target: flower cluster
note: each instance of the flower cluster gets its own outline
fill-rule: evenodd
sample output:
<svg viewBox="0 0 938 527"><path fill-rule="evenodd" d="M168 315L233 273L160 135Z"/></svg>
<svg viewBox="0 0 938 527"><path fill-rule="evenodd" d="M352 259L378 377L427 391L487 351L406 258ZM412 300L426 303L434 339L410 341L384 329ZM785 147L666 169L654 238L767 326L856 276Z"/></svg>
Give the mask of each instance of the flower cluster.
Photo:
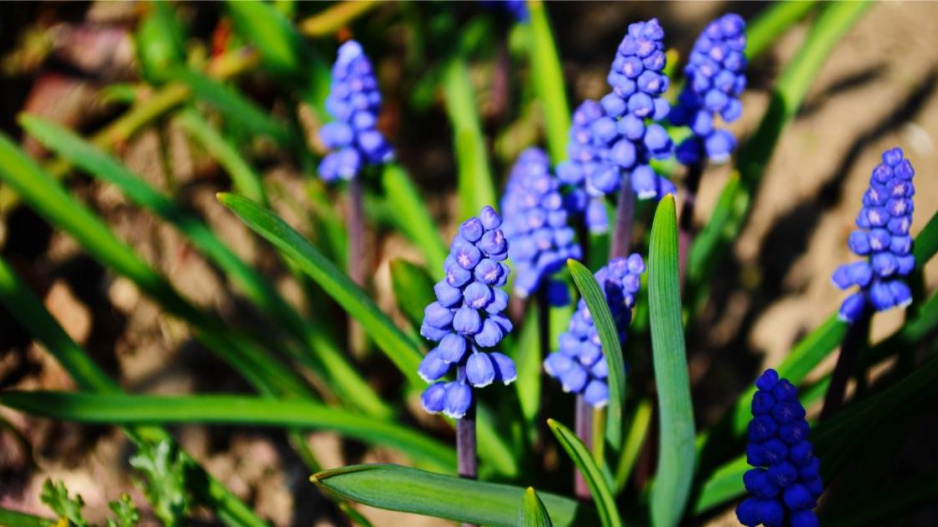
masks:
<svg viewBox="0 0 938 527"><path fill-rule="evenodd" d="M376 127L381 101L381 97L371 64L359 43L350 39L339 48L338 56L333 68L330 94L326 101L326 109L335 120L323 126L319 132L320 140L333 151L326 156L319 165L319 174L325 181L350 180L356 177L365 163L382 163L393 159L392 147Z"/></svg>
<svg viewBox="0 0 938 527"><path fill-rule="evenodd" d="M564 391L583 395L585 400L594 407L604 407L608 401L608 366L594 322L585 302L582 298L571 320L567 331L559 336L559 350L548 355L544 362L546 372L561 382ZM631 311L641 284L640 276L645 270L645 265L640 255L634 253L627 258L614 259L596 273L595 277L602 288L619 334L620 342L625 342L627 329L631 320Z"/></svg>
<svg viewBox="0 0 938 527"><path fill-rule="evenodd" d="M754 468L746 472L743 478L746 490L752 496L739 503L736 512L738 520L747 527L763 524L768 527L814 527L820 525L813 510L823 490L818 458L814 455L811 443L807 440L810 430L805 418L805 411L797 398L797 389L787 379L780 379L776 370L768 369L756 381L757 390L752 399L752 418L748 430L749 442L746 448L747 460Z"/></svg>
<svg viewBox="0 0 938 527"><path fill-rule="evenodd" d="M619 47L607 79L613 91L602 98L600 102L586 101L574 112L569 151L570 160L558 167L558 177L565 183L581 187L589 197L586 213L587 224L593 232L604 232L608 226L602 198L618 191L626 174L633 190L640 199L656 198L675 191L673 184L656 174L649 164L651 160L669 157L673 149L672 141L664 128L655 122L667 117L670 107L664 95L670 81L663 72L666 62L663 40L664 32L656 18L649 21L631 24Z"/></svg>
<svg viewBox="0 0 938 527"><path fill-rule="evenodd" d="M438 343L424 358L418 370L421 377L432 384L422 394L422 405L430 413L442 412L453 418L462 418L472 406L472 386L479 388L498 381L508 384L517 378L514 362L507 356L493 350L512 329L511 321L503 314L510 297L501 289L508 280L509 268L503 263L508 254L508 243L501 229L502 218L490 207L486 206L477 217L470 218L461 225L444 264L446 277L433 287L437 300L426 307L421 333L425 338ZM451 382L437 382L456 366L456 380Z"/></svg>
<svg viewBox="0 0 938 527"><path fill-rule="evenodd" d="M741 16L734 14L726 14L710 23L696 41L685 69L686 83L670 116L672 124L691 127L693 135L681 143L677 150L678 160L688 165L700 162L704 153L713 162L725 162L736 147L736 139L730 131L715 128L715 119L718 115L726 123L737 120L742 114L742 105L738 97L746 87L745 69L747 62L744 52L746 45L746 25Z"/></svg>
<svg viewBox="0 0 938 527"><path fill-rule="evenodd" d="M505 220L503 231L509 242L509 255L514 266L515 273L514 292L520 297L525 298L542 286L545 279L562 267L568 258L578 259L582 258L582 249L575 239L575 232L568 224L568 214L564 198L560 193L558 180L550 173L548 154L538 148L529 148L520 155L512 170L501 205Z"/></svg>
<svg viewBox="0 0 938 527"><path fill-rule="evenodd" d="M870 306L877 311L883 311L895 307L904 307L912 301L911 290L902 278L911 273L916 263L912 251L912 240L910 229L912 220L914 187L913 183L914 169L899 147L885 151L882 155L883 162L873 170L869 187L863 198L863 206L855 223L859 228L850 235L848 245L851 251L860 256L867 256L867 260L841 265L833 274L832 279L835 285L843 290L857 285L861 289L847 298L841 306L839 316L843 321L854 322Z"/></svg>

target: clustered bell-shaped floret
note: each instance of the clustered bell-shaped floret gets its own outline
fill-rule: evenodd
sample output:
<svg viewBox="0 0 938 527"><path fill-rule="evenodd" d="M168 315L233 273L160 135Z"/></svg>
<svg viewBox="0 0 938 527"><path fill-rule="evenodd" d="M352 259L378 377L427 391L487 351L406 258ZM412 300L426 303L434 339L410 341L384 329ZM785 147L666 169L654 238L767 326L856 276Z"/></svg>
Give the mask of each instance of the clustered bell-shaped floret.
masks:
<svg viewBox="0 0 938 527"><path fill-rule="evenodd" d="M444 265L446 277L433 287L437 300L427 306L420 335L438 344L424 358L417 371L423 379L433 384L424 391L422 401L424 409L431 413L443 413L454 418L462 418L471 407L473 398L471 387L481 388L494 382L511 383L517 378L514 360L494 349L512 329L511 321L503 314L510 298L501 288L507 283L509 269L504 262L508 255L508 242L501 228L502 219L491 207L485 206L478 216L465 221L454 239ZM455 368L457 380L450 382L439 381Z"/></svg>
<svg viewBox="0 0 938 527"><path fill-rule="evenodd" d="M520 155L512 170L501 205L504 216L503 231L509 242L509 254L515 270L514 292L521 298L525 298L542 286L545 279L560 269L568 258L581 259L582 251L575 238L575 231L568 224L569 216L566 202L560 191L558 180L551 174L547 154L539 148L529 148Z"/></svg>
<svg viewBox="0 0 938 527"><path fill-rule="evenodd" d="M745 21L738 14L726 14L710 23L696 41L685 69L686 83L670 116L672 124L690 127L694 134L680 144L677 150L678 160L687 165L698 163L704 154L713 162L726 162L736 146L736 139L730 131L716 128L715 121L718 116L727 123L737 120L742 115L742 105L739 97L746 86L745 69L748 62L744 54L747 42Z"/></svg>
<svg viewBox="0 0 938 527"><path fill-rule="evenodd" d="M754 468L744 473L744 485L750 496L737 506L736 512L739 522L748 527L762 524L768 527L816 527L820 525L813 510L823 490L823 484L819 472L820 464L808 439L810 428L805 419L805 411L797 397L797 388L785 379L780 379L776 370L768 369L756 381L757 390L752 399L752 419L748 427L747 462Z"/></svg>
<svg viewBox="0 0 938 527"><path fill-rule="evenodd" d="M855 223L859 228L850 235L848 242L849 249L859 256L865 256L866 260L842 265L833 273L832 282L842 290L858 285L861 289L847 298L840 308L839 317L846 322L854 322L870 307L877 311L884 311L896 307L906 307L912 300L911 290L904 280L915 268L910 229L912 220L914 188L913 182L914 170L908 159L904 159L902 149L894 148L883 153L882 162L873 170L869 188L864 195L862 208Z"/></svg>
<svg viewBox="0 0 938 527"><path fill-rule="evenodd" d="M333 151L324 158L317 169L324 181L351 180L358 175L364 164L376 164L386 162L393 158L393 150L383 135L376 127L381 104L381 97L371 63L358 42L351 40L341 45L332 72L331 92L326 101L326 110L335 120L323 126L319 132L320 140Z"/></svg>
<svg viewBox="0 0 938 527"><path fill-rule="evenodd" d="M618 192L625 176L639 199L659 198L666 194L675 192L675 187L670 181L657 175L650 165L651 160L668 158L673 150L673 144L666 130L656 122L667 117L671 106L663 96L670 82L663 72L666 63L663 40L664 32L656 18L649 21L631 24L619 47L607 80L613 91L598 102L587 100L574 113L568 149L570 160L558 166L558 178L565 183L580 187L588 197L585 211L587 224L592 232L603 232L609 228L603 201L605 196Z"/></svg>
<svg viewBox="0 0 938 527"><path fill-rule="evenodd" d="M566 332L559 336L559 350L548 355L544 362L544 368L549 375L559 380L564 391L582 395L589 404L596 408L604 407L608 401L608 366L594 322L585 301L581 299ZM640 255L633 254L626 258L614 259L596 273L595 277L603 290L617 329L620 342L624 343L627 337L627 330L631 320L631 313L641 282L640 276L645 270L645 265Z"/></svg>

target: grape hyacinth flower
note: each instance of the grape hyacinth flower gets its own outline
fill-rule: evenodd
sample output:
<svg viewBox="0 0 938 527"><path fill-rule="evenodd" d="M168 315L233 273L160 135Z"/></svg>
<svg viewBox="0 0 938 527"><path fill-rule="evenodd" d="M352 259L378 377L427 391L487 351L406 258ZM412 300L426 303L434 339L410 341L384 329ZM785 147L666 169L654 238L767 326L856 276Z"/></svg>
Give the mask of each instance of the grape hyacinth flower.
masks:
<svg viewBox="0 0 938 527"><path fill-rule="evenodd" d="M504 262L508 255L508 243L501 229L502 219L491 207L485 206L477 217L472 217L463 223L453 241L450 254L445 261L446 277L434 286L437 300L427 306L420 335L439 344L424 357L419 367L419 375L432 385L423 392L422 403L425 410L431 413L442 413L456 419L462 419L472 407L473 397L472 388L480 388L496 382L509 384L517 378L514 360L494 349L512 329L512 322L503 314L510 297L501 289L508 280L509 269ZM440 380L455 369L455 381L444 382Z"/></svg>
<svg viewBox="0 0 938 527"><path fill-rule="evenodd" d="M503 231L509 242L509 256L514 266L515 274L514 293L522 298L526 298L541 287L545 279L563 267L567 259L582 259L582 250L575 238L575 230L568 225L568 213L565 201L559 190L559 182L550 172L549 160L546 152L538 148L529 148L521 154L512 169L501 205L504 217Z"/></svg>
<svg viewBox="0 0 938 527"><path fill-rule="evenodd" d="M688 166L702 162L705 153L710 161L721 163L727 161L736 146L736 139L731 132L716 127L716 118L720 117L726 124L736 120L742 115L742 106L739 97L746 86L745 69L748 62L744 54L747 42L745 21L738 14L726 14L710 23L699 36L695 43L684 71L686 83L669 117L672 124L689 127L694 134L679 145L676 152L679 161Z"/></svg>
<svg viewBox="0 0 938 527"><path fill-rule="evenodd" d="M776 370L768 369L756 381L757 390L752 399L752 419L748 427L747 461L753 468L743 475L745 487L750 496L737 506L736 515L741 524L750 527L762 524L768 527L815 527L820 525L813 509L824 488L819 472L819 462L808 439L810 430L805 418L805 411L797 397L797 388L785 379L780 379Z"/></svg>
<svg viewBox="0 0 938 527"><path fill-rule="evenodd" d="M561 382L564 391L582 395L588 404L596 408L604 407L608 401L608 366L594 322L584 300L580 299L577 310L571 319L568 330L559 336L559 350L548 355L544 362L544 367L547 373ZM640 276L645 270L644 262L640 254L634 253L626 258L617 258L595 273L595 277L603 290L619 335L620 342L625 342L635 300L641 284Z"/></svg>
<svg viewBox="0 0 938 527"><path fill-rule="evenodd" d="M319 138L332 151L320 163L318 171L324 181L351 180L358 175L364 164L376 164L390 161L393 157L393 149L376 126L381 104L381 97L371 63L358 42L350 40L340 46L336 62L333 67L330 94L326 101L326 110L335 120L323 126L319 131Z"/></svg>
<svg viewBox="0 0 938 527"><path fill-rule="evenodd" d="M866 310L884 311L896 307L906 307L912 300L911 290L904 280L913 270L916 264L912 251L912 240L910 229L912 220L914 187L913 183L914 169L908 159L904 159L902 149L894 148L882 153L882 162L872 172L869 188L864 195L862 207L856 221L858 229L851 234L848 240L849 249L859 256L865 256L866 260L842 265L832 274L832 282L843 291L857 285L861 289L847 298L843 303L839 312L840 319L849 323L857 321Z"/></svg>
<svg viewBox="0 0 938 527"><path fill-rule="evenodd" d="M666 130L656 122L666 118L671 108L663 96L670 82L663 72L666 62L663 40L664 32L656 18L645 22L632 23L620 44L607 79L613 91L597 102L585 101L574 113L570 134L569 161L558 167L558 177L565 183L581 187L590 198L586 208L586 221L592 233L604 232L608 227L603 201L604 196L619 192L625 176L638 199L659 198L676 190L672 183L656 174L650 165L651 160L667 158L672 154L673 144Z"/></svg>

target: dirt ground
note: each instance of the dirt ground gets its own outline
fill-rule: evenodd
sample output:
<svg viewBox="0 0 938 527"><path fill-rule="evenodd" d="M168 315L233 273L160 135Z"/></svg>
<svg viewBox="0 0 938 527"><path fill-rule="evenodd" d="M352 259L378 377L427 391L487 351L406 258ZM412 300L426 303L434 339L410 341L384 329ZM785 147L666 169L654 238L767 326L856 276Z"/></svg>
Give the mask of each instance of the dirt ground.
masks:
<svg viewBox="0 0 938 527"><path fill-rule="evenodd" d="M766 174L751 217L730 261L715 282L710 319L691 330L689 344L698 421L713 423L759 369L779 363L793 344L836 310L845 296L831 285L830 274L840 263L854 259L845 246L871 172L883 150L900 145L917 170L913 232L918 232L938 207L938 53L938 4L922 2L878 2L839 43L811 89L802 111L783 136ZM204 350L192 343L184 326L164 316L125 279L114 277L88 258L71 239L54 232L28 211L19 211L5 224L5 254L44 296L46 304L72 336L131 391L166 394L247 391L246 385ZM45 513L37 499L46 477L64 480L71 490L82 493L90 521L102 519L108 501L134 486L126 464L131 449L118 430L55 424L2 410L1 414L32 441L38 469L28 470L26 456L8 433L0 432L0 506ZM278 435L268 431L187 426L177 428L181 443L214 474L278 525L330 525L331 520L318 512L322 503L296 458ZM667 42L685 52L708 19L733 9L750 18L761 5L690 2L682 3L582 3L549 5L574 105L585 98L602 96L609 60L628 23L656 14L668 33ZM249 317L216 272L169 228L138 211L116 192L81 179L72 185L115 229L190 298L237 321ZM214 201L222 176L208 177L187 158L185 141L172 128L165 135L147 131L128 145L123 154L129 166L158 186L186 197L240 253L268 270L276 265L259 251L246 229ZM61 368L0 312L0 389L72 389L73 385ZM744 97L745 116L734 128L745 137L759 123L775 77L796 52L808 29L804 23L791 31L752 66L752 82ZM387 261L410 250L396 237L378 244L373 258L378 274L375 282L382 305L388 305ZM446 214L455 182L418 172L414 175L434 190L428 194L445 230L453 227ZM729 172L725 167L712 169L702 181L697 222L704 223ZM918 463L938 468L935 452L922 456L920 446L938 440L938 428L923 425L895 468L903 471L914 452ZM433 526L446 522L362 508L375 525ZM309 440L330 467L344 464L341 441L329 434L314 434ZM301 193L297 175L274 165L267 175L287 195ZM894 311L874 317L874 339L888 334L901 324L903 313ZM159 152L161 142L175 151L171 180L167 180ZM925 267L929 292L938 287L938 258ZM366 455L365 461L394 460L393 454L380 450ZM925 511L916 525L938 525L935 511ZM729 512L710 521L707 525L736 525ZM0 121L6 127L15 109L5 104ZM286 280L282 285L289 298L297 295ZM400 145L405 152L420 150L418 145Z"/></svg>

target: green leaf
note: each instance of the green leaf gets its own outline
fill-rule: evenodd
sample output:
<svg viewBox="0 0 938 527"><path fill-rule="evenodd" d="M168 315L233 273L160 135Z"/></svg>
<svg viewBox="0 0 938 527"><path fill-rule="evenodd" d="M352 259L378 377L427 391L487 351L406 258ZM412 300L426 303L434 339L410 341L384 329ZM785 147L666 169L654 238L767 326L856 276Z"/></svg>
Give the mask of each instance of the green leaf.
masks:
<svg viewBox="0 0 938 527"><path fill-rule="evenodd" d="M541 407L541 385L542 346L540 332L541 318L545 313L538 304L535 309L528 309L515 346L513 357L516 363L518 377L515 382L519 403L525 422L529 429L529 434L536 434L537 422L537 416ZM542 300L539 296L538 303Z"/></svg>
<svg viewBox="0 0 938 527"><path fill-rule="evenodd" d="M626 384L625 365L617 330L604 293L589 269L579 262L571 259L567 262L575 284L587 306L597 329L608 366L609 399L607 411L606 439L614 453L618 454L621 450L623 430L623 417L626 395Z"/></svg>
<svg viewBox="0 0 938 527"><path fill-rule="evenodd" d="M623 451L618 464L614 478L616 494L623 490L632 472L647 435L652 419L652 403L644 398L637 406L630 422Z"/></svg>
<svg viewBox="0 0 938 527"><path fill-rule="evenodd" d="M760 55L765 51L786 31L796 22L804 17L816 7L817 2L812 0L780 0L773 3L756 17L749 25L746 32L747 42L745 53L750 60Z"/></svg>
<svg viewBox="0 0 938 527"><path fill-rule="evenodd" d="M652 225L648 274L650 313L654 369L659 403L660 443L656 477L651 492L651 517L653 527L673 527L679 523L688 499L693 476L696 456L694 422L684 338L678 266L678 236L674 197L668 194L658 205Z"/></svg>
<svg viewBox="0 0 938 527"><path fill-rule="evenodd" d="M486 205L495 206L497 202L495 187L487 155L486 141L482 130L466 62L460 54L451 59L445 69L443 85L447 111L452 124L458 170L458 186L460 206L460 217L465 219L475 215Z"/></svg>
<svg viewBox="0 0 938 527"><path fill-rule="evenodd" d="M248 44L254 46L259 50L265 66L276 75L300 79L304 78L312 60L312 54L303 38L290 21L269 4L258 0L226 1L227 11L233 22L236 30Z"/></svg>
<svg viewBox="0 0 938 527"><path fill-rule="evenodd" d="M581 473L589 487L597 506L601 524L605 527L622 527L622 522L617 510L614 496L607 483L602 471L596 463L590 452L571 430L553 419L548 419L548 425L555 436Z"/></svg>
<svg viewBox="0 0 938 527"><path fill-rule="evenodd" d="M52 519L44 518L0 507L0 525L8 527L55 527L56 521Z"/></svg>
<svg viewBox="0 0 938 527"><path fill-rule="evenodd" d="M185 62L185 31L175 16L175 12L166 1L157 1L152 4L153 8L147 17L140 23L135 40L137 55L145 78L152 83L160 83L167 80L166 70Z"/></svg>
<svg viewBox="0 0 938 527"><path fill-rule="evenodd" d="M422 356L415 342L409 339L348 276L329 261L299 233L271 211L244 197L230 194L219 194L218 200L231 210L252 229L266 239L291 260L360 323L403 374L415 385L422 383L417 372Z"/></svg>
<svg viewBox="0 0 938 527"><path fill-rule="evenodd" d="M532 41L529 47L531 56L532 82L536 94L543 108L547 142L553 164L561 162L567 158L567 142L571 123L570 112L565 89L565 81L548 15L543 1L537 0L528 3Z"/></svg>
<svg viewBox="0 0 938 527"><path fill-rule="evenodd" d="M104 396L91 394L34 391L30 392L7 392L0 396L0 404L34 415L59 420L87 423L128 425L162 423L194 423L248 426L270 426L288 428L332 431L370 443L390 446L398 449L415 459L433 464L437 468L449 470L456 465L456 456L452 448L404 426L308 401L294 400L274 400L243 396L213 395L163 397L159 396L113 395Z"/></svg>
<svg viewBox="0 0 938 527"><path fill-rule="evenodd" d="M548 513L542 501L533 487L529 487L525 490L518 522L518 527L553 527Z"/></svg>
<svg viewBox="0 0 938 527"><path fill-rule="evenodd" d="M406 171L399 165L392 163L385 165L382 175L384 190L391 208L397 213L392 217L407 237L411 239L423 253L427 263L427 268L435 280L441 280L444 276L444 260L449 253L441 238L435 222L426 207L426 201L420 195Z"/></svg>
<svg viewBox="0 0 938 527"><path fill-rule="evenodd" d="M147 499L153 507L154 514L166 527L172 527L183 524L190 508L189 498L186 488L185 460L181 453L172 442L165 440L153 446L143 448L130 459L130 465L143 474L146 482L141 486ZM114 396L89 396L112 400ZM63 404L73 404L65 400Z"/></svg>
<svg viewBox="0 0 938 527"><path fill-rule="evenodd" d="M122 494L119 500L110 502L109 507L114 513L116 517L107 519L107 527L135 527L140 521L140 516L139 511L135 505L127 494Z"/></svg>
<svg viewBox="0 0 938 527"><path fill-rule="evenodd" d="M82 510L84 503L80 495L76 494L74 498L70 497L67 489L62 481L54 482L50 479L46 479L43 485L40 497L40 500L52 510L57 515L61 518L67 519L70 525L77 527L89 527L90 525L84 518L82 514Z"/></svg>
<svg viewBox="0 0 938 527"><path fill-rule="evenodd" d="M431 278L427 275L426 270L404 259L394 259L390 263L392 289L399 307L415 328L419 328L422 323L425 307L436 300L433 291L434 284Z"/></svg>
<svg viewBox="0 0 938 527"><path fill-rule="evenodd" d="M269 137L282 146L289 145L292 141L286 125L282 122L272 117L267 111L262 109L235 89L203 74L185 67L180 67L171 69L169 73L171 79L182 83L189 87L196 99L203 102L216 109L229 120L240 124L252 135L261 135Z"/></svg>
<svg viewBox="0 0 938 527"><path fill-rule="evenodd" d="M0 301L7 309L8 313L44 346L66 370L79 387L85 390L101 394L116 394L121 392L119 385L107 376L67 334L6 262L0 256ZM267 525L229 490L209 474L188 455L187 468L190 474L189 481L193 483L192 492L198 496L201 502L214 510L221 521L232 527L248 526L257 527ZM171 437L165 430L152 427L125 427L124 432L138 445L151 444Z"/></svg>
<svg viewBox="0 0 938 527"><path fill-rule="evenodd" d="M318 486L347 499L377 508L405 512L481 525L504 527L517 527L518 504L523 500L524 488L509 485L481 482L433 473L396 465L356 465L317 473L310 479ZM595 512L571 499L544 492L541 497L555 527L597 525Z"/></svg>

